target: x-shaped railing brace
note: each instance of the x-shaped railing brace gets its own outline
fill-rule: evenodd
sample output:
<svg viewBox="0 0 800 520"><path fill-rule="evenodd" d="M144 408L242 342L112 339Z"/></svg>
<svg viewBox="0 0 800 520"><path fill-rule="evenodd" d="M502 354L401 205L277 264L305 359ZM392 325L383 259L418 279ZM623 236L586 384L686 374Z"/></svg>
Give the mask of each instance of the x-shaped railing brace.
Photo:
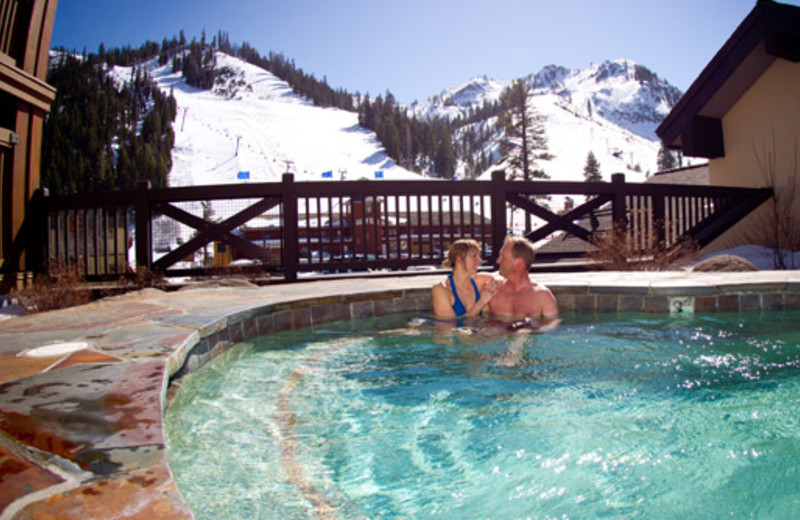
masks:
<svg viewBox="0 0 800 520"><path fill-rule="evenodd" d="M199 231L198 235L153 263L153 271L163 271L177 262L215 240L222 240L238 251L245 257L268 261L267 250L230 232L235 228L279 205L281 200L274 198L264 198L221 222L217 223L207 221L168 203L160 203L155 205L153 209Z"/></svg>
<svg viewBox="0 0 800 520"><path fill-rule="evenodd" d="M558 230L562 230L588 242L593 232L574 224L574 221L579 219L584 215L590 214L598 208L613 199L614 194L602 194L590 199L581 205L562 215L558 215L543 207L526 197L513 193L507 195L507 201L548 222L544 226L530 233L526 236L530 241L535 242L544 238Z"/></svg>

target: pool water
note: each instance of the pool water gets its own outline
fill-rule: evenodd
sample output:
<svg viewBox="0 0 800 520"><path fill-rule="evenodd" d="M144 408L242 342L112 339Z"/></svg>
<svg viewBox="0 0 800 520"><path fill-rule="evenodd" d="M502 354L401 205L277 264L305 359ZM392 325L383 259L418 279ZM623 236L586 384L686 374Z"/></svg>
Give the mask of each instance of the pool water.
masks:
<svg viewBox="0 0 800 520"><path fill-rule="evenodd" d="M515 334L475 329L446 330L400 315L333 324L256 338L236 347L186 379L167 413L170 465L181 490L197 519L405 518L482 519L567 518L795 518L800 509L800 311L773 313L719 314L678 318L648 314L618 314L596 317L568 315L557 329L543 334Z"/></svg>

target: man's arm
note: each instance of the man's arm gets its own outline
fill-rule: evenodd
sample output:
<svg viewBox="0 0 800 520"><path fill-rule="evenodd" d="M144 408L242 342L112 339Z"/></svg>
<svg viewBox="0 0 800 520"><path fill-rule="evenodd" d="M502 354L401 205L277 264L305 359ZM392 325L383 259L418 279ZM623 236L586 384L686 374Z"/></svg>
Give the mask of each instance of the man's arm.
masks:
<svg viewBox="0 0 800 520"><path fill-rule="evenodd" d="M555 319L559 317L558 304L556 298L550 290L545 287L542 296L541 314L543 318L551 319Z"/></svg>

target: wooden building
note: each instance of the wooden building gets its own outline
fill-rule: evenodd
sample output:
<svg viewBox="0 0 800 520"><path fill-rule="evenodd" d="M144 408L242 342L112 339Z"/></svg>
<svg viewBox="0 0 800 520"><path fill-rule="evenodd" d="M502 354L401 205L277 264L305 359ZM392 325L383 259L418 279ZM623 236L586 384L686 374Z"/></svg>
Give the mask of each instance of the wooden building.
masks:
<svg viewBox="0 0 800 520"><path fill-rule="evenodd" d="M711 186L767 187L775 189L773 199L715 240L704 250L708 252L756 242L769 247L800 248L800 94L800 7L766 0L758 0L752 10L708 64L658 128L656 132L666 147L683 151L683 155L709 158L709 182ZM784 244L775 243L782 233Z"/></svg>
<svg viewBox="0 0 800 520"><path fill-rule="evenodd" d="M27 208L32 195L40 187L40 164L43 123L55 95L55 89L45 82L51 36L56 12L57 0L0 0L0 216L2 223L0 238L0 294L17 285L20 274L29 269L26 247L29 239L26 229Z"/></svg>

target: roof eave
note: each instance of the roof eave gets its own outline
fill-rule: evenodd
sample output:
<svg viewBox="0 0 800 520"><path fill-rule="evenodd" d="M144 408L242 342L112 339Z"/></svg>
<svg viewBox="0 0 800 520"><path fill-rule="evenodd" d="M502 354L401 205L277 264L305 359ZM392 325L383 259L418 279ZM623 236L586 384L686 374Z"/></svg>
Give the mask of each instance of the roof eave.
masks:
<svg viewBox="0 0 800 520"><path fill-rule="evenodd" d="M778 57L789 59L800 58L800 8L761 0L737 28L658 127L656 133L667 148L684 149L683 134L697 126L698 120L721 119L739 98ZM700 156L710 157L720 151L716 149L711 155L701 151Z"/></svg>

